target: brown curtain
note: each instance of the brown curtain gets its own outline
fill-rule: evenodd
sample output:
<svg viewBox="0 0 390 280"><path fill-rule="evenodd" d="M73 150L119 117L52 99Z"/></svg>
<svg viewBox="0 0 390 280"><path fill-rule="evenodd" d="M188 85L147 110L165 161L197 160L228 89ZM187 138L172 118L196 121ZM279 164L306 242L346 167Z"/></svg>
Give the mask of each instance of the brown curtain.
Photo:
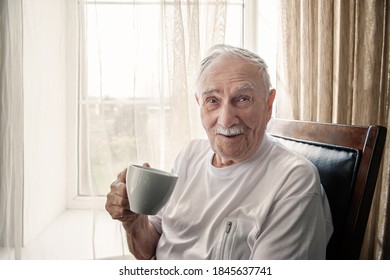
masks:
<svg viewBox="0 0 390 280"><path fill-rule="evenodd" d="M279 0L279 19L277 73L277 100L276 117L283 118L362 125L379 124L389 128L390 118L389 110L390 64L389 55L390 49L390 0L320 0L316 1L306 0ZM390 176L390 136L389 131L382 161L382 166L379 176L361 255L361 259L390 259Z"/></svg>

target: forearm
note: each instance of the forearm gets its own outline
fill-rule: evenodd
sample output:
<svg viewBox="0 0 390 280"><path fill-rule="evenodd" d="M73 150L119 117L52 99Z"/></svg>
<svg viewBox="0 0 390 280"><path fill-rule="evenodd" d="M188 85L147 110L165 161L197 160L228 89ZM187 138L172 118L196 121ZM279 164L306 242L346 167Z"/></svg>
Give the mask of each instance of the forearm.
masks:
<svg viewBox="0 0 390 280"><path fill-rule="evenodd" d="M151 259L155 254L158 241L161 235L157 233L153 226L149 221L147 215L138 215L135 220L131 221L127 221L122 223L126 231L127 241L129 250L133 254L135 258L140 259Z"/></svg>

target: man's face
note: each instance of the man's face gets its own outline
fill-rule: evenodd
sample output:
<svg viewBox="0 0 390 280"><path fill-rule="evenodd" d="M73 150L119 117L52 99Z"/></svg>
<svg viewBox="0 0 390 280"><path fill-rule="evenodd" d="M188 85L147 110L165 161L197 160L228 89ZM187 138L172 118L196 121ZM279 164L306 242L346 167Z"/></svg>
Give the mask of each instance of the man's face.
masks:
<svg viewBox="0 0 390 280"><path fill-rule="evenodd" d="M200 107L202 124L206 131L212 148L216 154L213 160L213 164L218 167L221 167L243 161L251 157L257 150L264 136L266 125L270 118L272 113L272 105L275 95L274 90L269 94L265 91L261 77L260 71L256 66L245 59L233 57L228 57L222 55L214 60L205 70L200 79L200 91L197 96L197 100Z"/></svg>

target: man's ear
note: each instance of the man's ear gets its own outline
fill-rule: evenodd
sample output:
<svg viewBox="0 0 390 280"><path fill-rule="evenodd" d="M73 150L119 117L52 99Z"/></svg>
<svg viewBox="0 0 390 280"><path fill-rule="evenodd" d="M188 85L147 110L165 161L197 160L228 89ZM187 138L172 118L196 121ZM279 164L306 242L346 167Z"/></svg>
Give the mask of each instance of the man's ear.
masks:
<svg viewBox="0 0 390 280"><path fill-rule="evenodd" d="M197 94L195 94L196 101L199 106L200 106L200 102L199 98Z"/></svg>
<svg viewBox="0 0 390 280"><path fill-rule="evenodd" d="M267 107L267 114L266 112L267 118L267 122L271 119L272 115L273 103L275 99L276 94L276 90L272 88L268 94Z"/></svg>

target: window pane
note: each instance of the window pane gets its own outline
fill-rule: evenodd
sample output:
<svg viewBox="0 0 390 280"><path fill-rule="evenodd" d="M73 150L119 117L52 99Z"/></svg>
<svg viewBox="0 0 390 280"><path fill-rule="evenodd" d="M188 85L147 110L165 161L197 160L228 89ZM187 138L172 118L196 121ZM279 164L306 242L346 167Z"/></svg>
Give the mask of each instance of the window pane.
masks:
<svg viewBox="0 0 390 280"><path fill-rule="evenodd" d="M96 97L130 98L151 98L158 93L149 87L158 81L159 69L157 63L161 54L160 41L160 6L146 5L103 5L88 5L86 9L86 16L87 74L87 98ZM142 89L135 91L136 86ZM153 19L145 23L145 19ZM151 84L151 80L157 81Z"/></svg>
<svg viewBox="0 0 390 280"><path fill-rule="evenodd" d="M119 171L130 164L139 164L140 154L145 158L151 158L159 156L161 138L165 136L160 133L163 123L160 117L160 106L151 102L147 102L131 103L127 102L121 103L116 102L111 104L83 104L81 107L80 137L82 140L80 143L80 182L81 186L94 186L96 193L102 195L107 193L107 189ZM80 189L80 195L89 195L91 191L86 187ZM166 123L170 121L169 117L170 115L169 108L165 108L167 118L164 122ZM168 133L168 127L164 130Z"/></svg>

